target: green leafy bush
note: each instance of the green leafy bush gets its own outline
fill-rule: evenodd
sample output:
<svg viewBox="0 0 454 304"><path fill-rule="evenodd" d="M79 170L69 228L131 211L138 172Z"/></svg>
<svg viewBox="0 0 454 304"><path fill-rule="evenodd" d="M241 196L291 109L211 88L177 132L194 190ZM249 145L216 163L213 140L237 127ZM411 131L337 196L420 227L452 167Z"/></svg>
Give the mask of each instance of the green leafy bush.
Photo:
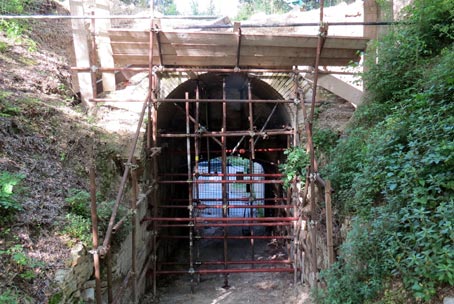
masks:
<svg viewBox="0 0 454 304"><path fill-rule="evenodd" d="M284 176L283 178L284 182L284 188L288 188L296 177L301 176L306 177L306 169L309 165L309 156L306 151L306 150L300 147L293 147L288 149L284 153L287 157L286 161L282 164L279 165L279 169Z"/></svg>
<svg viewBox="0 0 454 304"><path fill-rule="evenodd" d="M81 242L86 246L90 245L92 240L91 231L91 223L90 219L83 216L71 213L68 213L66 216L67 223L63 229L63 233L67 234L72 238L76 239ZM70 241L69 244L70 246L74 245L74 241Z"/></svg>
<svg viewBox="0 0 454 304"><path fill-rule="evenodd" d="M72 189L68 192L70 196L65 200L68 204L69 212L66 216L66 226L64 227L62 232L68 235L72 238L82 242L85 246L89 247L92 241L91 220L90 195L87 191L78 189ZM102 200L98 192L97 197L97 206L98 228L101 238L107 229L115 201L108 201ZM117 212L116 220L118 221L124 216L128 214L128 209L121 204ZM117 235L124 236L129 227L128 222L126 222L116 234ZM70 246L74 245L74 241L69 241Z"/></svg>
<svg viewBox="0 0 454 304"><path fill-rule="evenodd" d="M0 219L0 223L5 223L9 221L14 213L22 210L21 204L15 199L14 194L14 189L17 184L25 177L21 174L13 174L8 172L0 173L0 213L1 217Z"/></svg>
<svg viewBox="0 0 454 304"><path fill-rule="evenodd" d="M69 192L69 196L65 200L69 207L71 213L80 216L87 218L90 218L90 195L87 191L83 190L75 189L70 189Z"/></svg>
<svg viewBox="0 0 454 304"><path fill-rule="evenodd" d="M379 45L379 63L371 67L365 75L366 85L370 92L367 102L359 108L351 125L346 138L341 140L334 150L327 172L336 190L335 205L343 217L353 219L346 241L342 244L337 263L322 274L328 286L315 297L322 303L393 303L402 298L402 294L394 290L406 290L405 296L410 301L430 301L441 287L454 285L454 77L452 71L454 64L454 52L452 31L454 12L454 2L439 0L433 1L415 0L407 13L409 23L392 31Z"/></svg>

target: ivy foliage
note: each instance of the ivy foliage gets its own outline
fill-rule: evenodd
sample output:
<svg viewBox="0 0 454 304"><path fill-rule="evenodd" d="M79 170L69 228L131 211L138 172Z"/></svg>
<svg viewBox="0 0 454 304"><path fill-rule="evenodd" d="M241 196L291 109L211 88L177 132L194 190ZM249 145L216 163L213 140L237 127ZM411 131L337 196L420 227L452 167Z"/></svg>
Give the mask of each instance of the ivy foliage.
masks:
<svg viewBox="0 0 454 304"><path fill-rule="evenodd" d="M454 2L447 0L415 0L407 10L405 24L394 28L377 44L379 57L378 64L371 65L363 77L369 93L368 100L358 110L345 139L340 140L333 152L328 169L329 177L337 191L335 203L343 217L352 219L349 234L341 248L337 263L322 275L328 286L317 295L319 303L386 303L396 303L403 293L411 302L431 301L441 287L454 286L454 76L452 69L454 62ZM405 293L392 292L398 285Z"/></svg>

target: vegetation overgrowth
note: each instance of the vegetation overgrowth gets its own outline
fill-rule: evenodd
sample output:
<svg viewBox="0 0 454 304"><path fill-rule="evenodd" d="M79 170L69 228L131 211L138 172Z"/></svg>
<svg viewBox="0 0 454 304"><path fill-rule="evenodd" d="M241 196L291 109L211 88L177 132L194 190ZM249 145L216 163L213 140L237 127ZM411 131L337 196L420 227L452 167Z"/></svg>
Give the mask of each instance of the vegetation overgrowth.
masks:
<svg viewBox="0 0 454 304"><path fill-rule="evenodd" d="M321 275L328 287L315 296L320 303L394 303L439 301L435 298L443 287L454 286L454 74L454 2L449 0L415 0L405 11L405 24L392 27L386 36L379 40L371 53L378 49L378 61L373 60L368 63L369 70L363 75L368 93L367 100L357 111L344 139L339 141L333 152L325 173L332 181L336 191L335 206L342 221L350 223L350 229L345 241L339 249L338 261Z"/></svg>

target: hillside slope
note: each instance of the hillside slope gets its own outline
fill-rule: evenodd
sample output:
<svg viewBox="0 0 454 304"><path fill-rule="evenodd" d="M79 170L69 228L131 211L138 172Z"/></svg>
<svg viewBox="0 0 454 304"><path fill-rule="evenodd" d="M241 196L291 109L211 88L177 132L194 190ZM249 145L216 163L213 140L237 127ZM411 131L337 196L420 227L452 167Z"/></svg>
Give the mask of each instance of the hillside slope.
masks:
<svg viewBox="0 0 454 304"><path fill-rule="evenodd" d="M349 231L345 241L339 250L338 262L322 275L328 286L317 295L321 303L441 303L446 295L454 296L454 78L452 68L454 64L454 2L441 0L415 0L406 12L406 23L394 27L376 46L378 50L378 64L372 59L364 76L368 97L364 105L358 108L345 138L339 141L332 154L331 161L326 171L336 190L336 207L339 221L348 225Z"/></svg>
<svg viewBox="0 0 454 304"><path fill-rule="evenodd" d="M71 247L78 242L90 240L89 219L74 215L75 201L87 194L88 184L87 171L90 161L88 152L95 145L97 154L96 161L100 178L100 198L109 200L116 185L114 178L117 174L116 158L119 151L117 135L108 133L97 127L95 117L88 115L78 102L71 88L71 77L67 51L72 43L70 21L57 20L37 21L1 21L0 28L0 270L0 303L47 303L58 290L54 278L56 270L71 266ZM68 14L55 1L32 2L41 14ZM83 204L87 203L86 196Z"/></svg>

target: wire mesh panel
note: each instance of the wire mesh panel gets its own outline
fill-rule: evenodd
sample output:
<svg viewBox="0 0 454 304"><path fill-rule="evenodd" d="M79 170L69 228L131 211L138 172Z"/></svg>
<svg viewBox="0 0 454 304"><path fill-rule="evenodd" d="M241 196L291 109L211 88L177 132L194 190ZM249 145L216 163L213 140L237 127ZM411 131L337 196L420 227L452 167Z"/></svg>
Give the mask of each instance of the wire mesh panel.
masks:
<svg viewBox="0 0 454 304"><path fill-rule="evenodd" d="M264 201L264 184L259 182L265 178L256 176L251 176L251 174L259 175L264 173L262 166L257 163L253 163L252 172L250 172L249 160L238 157L229 157L227 167L227 177L226 196L228 203L232 208L229 208L227 213L228 217L252 217L263 216L263 211L251 208L241 208L241 206L262 205ZM222 167L220 159L212 159L212 160L199 163L198 168L199 176L194 187L194 193L198 196L194 199L202 204L206 207L200 210L199 216L204 217L222 217L222 210L221 206L223 201L222 184ZM250 182L257 180L257 183Z"/></svg>

